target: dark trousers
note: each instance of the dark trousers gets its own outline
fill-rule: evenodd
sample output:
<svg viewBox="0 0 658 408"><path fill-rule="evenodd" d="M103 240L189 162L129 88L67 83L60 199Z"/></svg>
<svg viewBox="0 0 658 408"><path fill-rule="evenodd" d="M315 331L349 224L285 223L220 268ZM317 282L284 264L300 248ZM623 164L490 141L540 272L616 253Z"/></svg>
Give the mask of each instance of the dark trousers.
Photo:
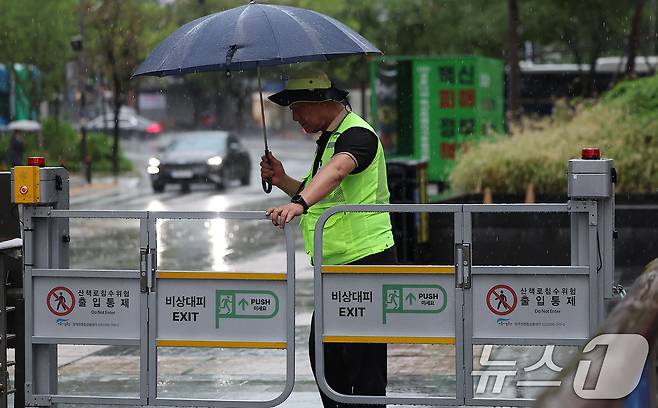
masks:
<svg viewBox="0 0 658 408"><path fill-rule="evenodd" d="M349 395L358 395L381 396L386 395L387 375L387 344L351 343L325 343L324 348L324 355L325 377L330 387L338 393ZM396 248L392 247L382 252L371 255L351 263L351 265L385 265L397 263ZM386 408L384 405L344 404L332 400L320 390L322 400L324 408ZM315 363L314 314L311 323L311 331L309 341L309 355L312 369L317 382Z"/></svg>

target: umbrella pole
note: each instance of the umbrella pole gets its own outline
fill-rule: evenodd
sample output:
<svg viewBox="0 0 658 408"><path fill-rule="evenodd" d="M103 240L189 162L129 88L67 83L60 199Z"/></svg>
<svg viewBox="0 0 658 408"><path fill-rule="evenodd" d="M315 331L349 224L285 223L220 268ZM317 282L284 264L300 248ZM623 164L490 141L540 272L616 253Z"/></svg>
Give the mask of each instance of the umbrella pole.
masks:
<svg viewBox="0 0 658 408"><path fill-rule="evenodd" d="M257 71L259 90L260 103L262 124L266 159L269 163L269 152L267 138L267 134L265 120L263 99L262 92L262 85L261 80L260 67L257 67ZM272 189L272 182L271 178L266 180L262 180L262 185L264 192L269 194Z"/></svg>

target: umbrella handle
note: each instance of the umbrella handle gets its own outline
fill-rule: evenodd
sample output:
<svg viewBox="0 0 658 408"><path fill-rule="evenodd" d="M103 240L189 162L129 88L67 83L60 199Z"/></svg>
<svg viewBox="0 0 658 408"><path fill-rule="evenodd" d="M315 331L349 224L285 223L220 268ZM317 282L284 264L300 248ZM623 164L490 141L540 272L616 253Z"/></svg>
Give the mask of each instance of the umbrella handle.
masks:
<svg viewBox="0 0 658 408"><path fill-rule="evenodd" d="M272 183L271 179L266 179L268 180L262 180L262 187L264 192L268 194L271 192L272 188Z"/></svg>
<svg viewBox="0 0 658 408"><path fill-rule="evenodd" d="M262 187L264 192L268 194L271 193L272 187L272 180L273 179L270 178L266 179L262 179ZM269 158L268 154L269 152L266 146L265 153L265 157L269 164Z"/></svg>

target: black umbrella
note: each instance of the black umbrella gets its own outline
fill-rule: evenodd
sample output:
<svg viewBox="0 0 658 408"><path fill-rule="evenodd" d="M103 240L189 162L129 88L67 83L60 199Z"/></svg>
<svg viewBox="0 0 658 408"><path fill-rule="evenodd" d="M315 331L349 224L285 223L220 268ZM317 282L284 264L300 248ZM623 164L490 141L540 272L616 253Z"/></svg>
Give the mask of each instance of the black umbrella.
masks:
<svg viewBox="0 0 658 408"><path fill-rule="evenodd" d="M366 39L339 21L315 11L285 6L257 4L252 1L247 5L202 17L184 25L164 40L136 70L132 76L149 75L162 76L213 71L226 71L228 77L231 71L238 70L257 69L265 150L267 156L268 147L263 105L260 67L311 61L325 61L342 56L376 54L383 54ZM271 180L263 180L263 188L268 194L271 190Z"/></svg>

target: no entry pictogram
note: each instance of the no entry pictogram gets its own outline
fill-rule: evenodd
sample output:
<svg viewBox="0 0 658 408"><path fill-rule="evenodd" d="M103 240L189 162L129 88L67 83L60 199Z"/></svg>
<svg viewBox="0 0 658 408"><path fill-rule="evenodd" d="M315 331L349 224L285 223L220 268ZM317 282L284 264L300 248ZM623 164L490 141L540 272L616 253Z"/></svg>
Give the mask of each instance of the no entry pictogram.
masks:
<svg viewBox="0 0 658 408"><path fill-rule="evenodd" d="M502 284L493 286L488 292L486 300L489 310L496 315L503 316L512 312L515 308L517 304L517 296L514 290L510 286Z"/></svg>
<svg viewBox="0 0 658 408"><path fill-rule="evenodd" d="M49 311L57 316L65 316L72 312L75 306L75 298L73 292L69 289L65 287L55 287L48 293L46 301Z"/></svg>

